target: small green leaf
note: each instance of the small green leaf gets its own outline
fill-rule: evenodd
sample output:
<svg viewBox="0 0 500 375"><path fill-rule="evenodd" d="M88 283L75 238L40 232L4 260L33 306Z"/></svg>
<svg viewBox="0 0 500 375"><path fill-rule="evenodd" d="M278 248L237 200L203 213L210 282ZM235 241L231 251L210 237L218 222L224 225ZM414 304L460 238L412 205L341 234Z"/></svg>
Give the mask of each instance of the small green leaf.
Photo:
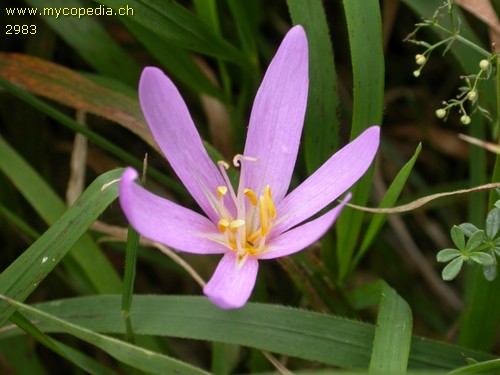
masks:
<svg viewBox="0 0 500 375"><path fill-rule="evenodd" d="M500 209L498 208L493 208L488 214L486 220L486 226L485 230L487 238L491 239L496 237L497 236L500 229Z"/></svg>
<svg viewBox="0 0 500 375"><path fill-rule="evenodd" d="M451 237L453 242L457 247L457 249L461 250L465 249L465 237L464 233L461 229L461 228L457 226L453 226L450 232L451 232Z"/></svg>
<svg viewBox="0 0 500 375"><path fill-rule="evenodd" d="M461 269L463 264L464 259L462 257L458 257L449 263L442 271L442 276L443 280L448 281L452 280L457 276Z"/></svg>
<svg viewBox="0 0 500 375"><path fill-rule="evenodd" d="M484 266L489 266L494 264L494 260L492 256L490 254L482 252L476 252L478 253L474 253L469 256L469 259L475 262Z"/></svg>
<svg viewBox="0 0 500 375"><path fill-rule="evenodd" d="M436 256L438 262L447 262L457 257L461 256L461 252L456 249L448 248L442 250L438 252L437 257Z"/></svg>
<svg viewBox="0 0 500 375"><path fill-rule="evenodd" d="M480 230L480 229L476 227L476 226L470 223L463 223L458 226L467 237L471 237L475 232Z"/></svg>
<svg viewBox="0 0 500 375"><path fill-rule="evenodd" d="M484 232L483 230L479 230L472 235L467 242L467 244L465 248L469 251L472 251L477 248L483 243L484 239Z"/></svg>

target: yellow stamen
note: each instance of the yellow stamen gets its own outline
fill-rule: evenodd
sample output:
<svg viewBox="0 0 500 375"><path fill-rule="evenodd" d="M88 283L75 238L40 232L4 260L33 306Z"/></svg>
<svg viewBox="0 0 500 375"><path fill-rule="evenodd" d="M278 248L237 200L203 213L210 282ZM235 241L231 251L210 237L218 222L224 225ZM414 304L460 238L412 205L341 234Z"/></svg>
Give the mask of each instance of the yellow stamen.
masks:
<svg viewBox="0 0 500 375"><path fill-rule="evenodd" d="M266 185L264 189L264 193L265 201L268 213L271 218L272 219L276 218L277 213L276 210L272 197L271 193L271 189L269 185Z"/></svg>
<svg viewBox="0 0 500 375"><path fill-rule="evenodd" d="M227 219L220 219L218 223L218 229L219 229L221 233L223 233L229 228L230 224Z"/></svg>
<svg viewBox="0 0 500 375"><path fill-rule="evenodd" d="M254 232L247 238L247 242L251 243L253 247L253 245L256 241L261 236L261 232L260 229Z"/></svg>
<svg viewBox="0 0 500 375"><path fill-rule="evenodd" d="M245 221L241 219L235 219L237 220L233 220L229 225L229 227L233 232L235 231L239 228L245 225Z"/></svg>
<svg viewBox="0 0 500 375"><path fill-rule="evenodd" d="M218 186L217 189L217 195L220 200L226 194L228 190L226 186Z"/></svg>
<svg viewBox="0 0 500 375"><path fill-rule="evenodd" d="M244 188L244 193L250 201L253 206L256 206L257 204L257 199L256 195L252 189L246 188L245 190Z"/></svg>
<svg viewBox="0 0 500 375"><path fill-rule="evenodd" d="M270 228L269 217L264 196L261 196L259 202L259 211L261 223L261 234L264 238L269 232Z"/></svg>

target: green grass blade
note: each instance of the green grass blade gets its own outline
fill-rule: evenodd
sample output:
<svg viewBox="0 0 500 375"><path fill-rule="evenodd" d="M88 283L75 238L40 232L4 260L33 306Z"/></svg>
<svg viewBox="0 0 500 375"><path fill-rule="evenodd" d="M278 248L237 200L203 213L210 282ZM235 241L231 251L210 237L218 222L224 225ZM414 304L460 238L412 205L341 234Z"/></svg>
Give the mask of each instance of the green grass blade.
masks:
<svg viewBox="0 0 500 375"><path fill-rule="evenodd" d="M309 45L309 74L310 86L304 132L304 146L307 171L310 175L324 163L334 152L338 147L339 120L337 113L339 102L337 91L337 80L334 62L334 56L327 22L322 2L318 1L287 0L287 4L294 24L301 24L306 29Z"/></svg>
<svg viewBox="0 0 500 375"><path fill-rule="evenodd" d="M115 372L104 366L92 358L76 350L49 337L42 332L20 313L17 310L10 318L10 320L29 335L48 348L80 368L91 374L106 375L104 374L111 375L116 374Z"/></svg>
<svg viewBox="0 0 500 375"><path fill-rule="evenodd" d="M495 374L500 373L500 359L494 359L496 360L486 361L481 363L477 363L457 369L450 372L446 375L461 375L484 374Z"/></svg>
<svg viewBox="0 0 500 375"><path fill-rule="evenodd" d="M353 71L353 109L351 135L351 140L371 125L380 125L382 120L384 81L384 56L383 52L381 19L379 2L375 0L359 1L343 0L347 23ZM339 272L338 278L340 282L347 276L354 251L359 239L363 216L363 213L346 207L337 221L337 253ZM365 206L371 188L373 168L371 168L352 190L353 195L352 203Z"/></svg>
<svg viewBox="0 0 500 375"><path fill-rule="evenodd" d="M84 328L46 313L42 311L16 301L3 297L3 303L8 303L34 319L49 323L54 327L58 327L61 331L72 335L101 349L116 359L123 363L148 373L162 375L169 373L173 374L198 375L208 374L207 372L170 357L109 337Z"/></svg>
<svg viewBox="0 0 500 375"><path fill-rule="evenodd" d="M92 67L98 72L105 75L127 83L135 87L140 72L138 64L134 61L106 31L99 21L97 16L86 16L78 18L60 15L59 17L51 16L39 17L47 24ZM25 0L28 4L41 10L42 8L62 10L54 6L53 1L49 0ZM74 8L86 8L87 4L78 0L66 0L63 7Z"/></svg>
<svg viewBox="0 0 500 375"><path fill-rule="evenodd" d="M228 311L220 310L202 297L176 296L153 296L135 295L132 311L135 333L139 335L153 335L177 337L237 344L298 358L346 368L368 368L375 333L374 326L361 322L313 312L275 305L249 303L243 309ZM110 334L123 334L125 329L120 312L121 296L117 295L80 297L41 304L36 307L47 313L82 327L98 332ZM413 337L408 367L415 369L447 370L466 365L464 356L480 361L493 360L495 356L444 343ZM45 332L61 332L57 327L40 323L39 329ZM0 333L0 339L19 333L14 329L3 329Z"/></svg>
<svg viewBox="0 0 500 375"><path fill-rule="evenodd" d="M169 44L160 38L154 33L138 23L131 20L123 21L128 28L136 37L167 70L169 75L180 81L190 89L196 93L203 93L219 99L223 102L225 99L221 90L213 84L201 70L199 65L195 63L192 56L184 49Z"/></svg>
<svg viewBox="0 0 500 375"><path fill-rule="evenodd" d="M116 182L103 189L109 182L117 180L120 176L123 170L115 170L100 176L89 186L78 200L34 243L6 269L0 275L0 294L22 301L28 297L69 251L97 218L117 196L118 190ZM93 246L76 248L76 251L70 252L80 263L87 262L81 266L89 273L88 277L96 283L96 289L104 291L116 289L120 290L120 282L114 270L100 252L93 252ZM12 306L5 303L0 303L0 324L4 323L13 312ZM0 160L4 160L5 153L1 153ZM43 201L48 202L48 198L44 197ZM34 187L43 185L34 183ZM27 184L33 183L25 179ZM6 147L0 147L3 152ZM109 283L103 285L99 283Z"/></svg>
<svg viewBox="0 0 500 375"><path fill-rule="evenodd" d="M57 221L66 210L65 204L52 189L24 159L0 137L0 169L10 180L46 223L50 226ZM91 290L101 293L117 292L121 290L121 280L114 268L89 235L84 235L76 244L70 255L79 267L91 286Z"/></svg>
<svg viewBox="0 0 500 375"><path fill-rule="evenodd" d="M248 57L231 44L219 36L208 26L195 15L174 1L140 0L128 0L127 5L134 9L134 14L126 16L150 30L169 43L181 48L211 56L221 59L228 60L244 66L248 64ZM124 6L122 0L94 0L97 2L116 9Z"/></svg>
<svg viewBox="0 0 500 375"><path fill-rule="evenodd" d="M372 354L370 362L370 373L391 375L405 374L407 369L410 349L412 330L412 314L409 306L388 284L381 280L375 282L379 291L380 303Z"/></svg>
<svg viewBox="0 0 500 375"><path fill-rule="evenodd" d="M422 146L419 144L413 156L403 167L397 175L389 187L380 204L379 207L382 208L392 207L396 202L407 180L420 153ZM387 218L387 214L375 214L369 225L360 248L355 257L351 265L351 270L353 270L359 262L381 229Z"/></svg>
<svg viewBox="0 0 500 375"><path fill-rule="evenodd" d="M132 322L130 316L130 312L132 304L135 280L137 259L137 249L139 242L140 236L136 230L129 225L126 249L125 268L123 284L124 282L122 297L122 304L121 309L127 330L126 334L128 341L132 343L134 342L134 338L132 326Z"/></svg>

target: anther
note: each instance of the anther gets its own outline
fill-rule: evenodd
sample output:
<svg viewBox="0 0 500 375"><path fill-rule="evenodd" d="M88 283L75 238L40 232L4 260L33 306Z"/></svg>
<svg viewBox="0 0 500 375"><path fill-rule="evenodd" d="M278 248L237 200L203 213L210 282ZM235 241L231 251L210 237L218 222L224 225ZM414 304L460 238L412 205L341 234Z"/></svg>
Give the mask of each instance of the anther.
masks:
<svg viewBox="0 0 500 375"><path fill-rule="evenodd" d="M218 223L218 229L223 233L229 228L230 224L227 219L220 219Z"/></svg>
<svg viewBox="0 0 500 375"><path fill-rule="evenodd" d="M244 191L244 193L250 201L253 206L256 206L258 202L257 201L257 197L253 190L249 189L250 188L245 188Z"/></svg>
<svg viewBox="0 0 500 375"><path fill-rule="evenodd" d="M229 227L233 232L235 231L239 228L245 225L245 221L241 219L235 219L237 220L233 220L229 225Z"/></svg>
<svg viewBox="0 0 500 375"><path fill-rule="evenodd" d="M266 185L264 189L264 193L265 201L267 209L269 215L272 219L276 218L277 214L275 206L272 198L270 186Z"/></svg>
<svg viewBox="0 0 500 375"><path fill-rule="evenodd" d="M261 223L261 234L264 238L269 232L270 228L269 217L268 213L264 196L261 196L259 202L259 211Z"/></svg>

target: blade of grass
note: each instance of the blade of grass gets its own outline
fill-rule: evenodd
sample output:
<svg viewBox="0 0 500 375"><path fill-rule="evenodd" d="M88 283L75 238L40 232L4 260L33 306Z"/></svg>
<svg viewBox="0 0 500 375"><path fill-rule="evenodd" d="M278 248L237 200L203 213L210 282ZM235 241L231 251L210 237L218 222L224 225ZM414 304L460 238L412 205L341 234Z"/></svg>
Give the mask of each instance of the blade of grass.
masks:
<svg viewBox="0 0 500 375"><path fill-rule="evenodd" d="M185 363L167 356L106 336L63 320L39 310L6 297L2 296L3 303L8 303L21 311L38 320L48 322L53 326L58 327L64 332L72 335L101 349L116 359L123 363L148 373L162 375L166 373L172 373L200 375L209 373Z"/></svg>
<svg viewBox="0 0 500 375"><path fill-rule="evenodd" d="M396 202L405 184L409 177L415 163L420 153L422 147L420 143L411 159L404 165L392 182L382 200L379 206L381 208L385 208L392 207ZM387 219L387 215L381 214L376 214L371 221L365 233L361 246L351 264L351 270L352 272L366 252Z"/></svg>
<svg viewBox="0 0 500 375"><path fill-rule="evenodd" d="M386 374L404 374L407 370L411 342L412 326L412 315L411 310L407 303L383 280L379 280L375 282L380 297L379 310L375 331L375 335L369 370L370 373Z"/></svg>
<svg viewBox="0 0 500 375"><path fill-rule="evenodd" d="M215 57L219 59L229 60L243 66L248 65L248 59L246 55L224 39L219 36L195 15L174 1L138 0L128 0L127 5L134 9L133 15L128 15L123 17L129 17L138 23L150 30L170 44L196 52ZM117 9L123 7L123 2L120 0L93 0L99 3Z"/></svg>
<svg viewBox="0 0 500 375"><path fill-rule="evenodd" d="M384 81L384 62L380 8L379 1L374 0L360 1L343 0L347 23L353 73L353 109L351 135L351 140L369 126L380 124L382 120ZM337 241L338 279L340 284L348 274L355 247L358 243L364 213L346 207L337 221ZM371 188L373 168L370 168L363 178L352 189L353 194L352 203L365 206Z"/></svg>
<svg viewBox="0 0 500 375"><path fill-rule="evenodd" d="M122 170L115 170L99 176L85 191L82 195L47 231L0 274L0 293L18 300L26 299L63 258L110 203L116 198L118 193L116 184L106 185L120 177ZM120 281L114 270L100 252L92 253L92 246L80 248L70 253L81 263L86 262L83 266L88 274L89 279L94 281L97 290L106 291L115 289L120 290ZM4 323L15 310L10 304L0 303L0 325ZM50 201L45 196L42 201ZM5 160L2 154L0 160ZM43 186L38 183L33 186Z"/></svg>
<svg viewBox="0 0 500 375"><path fill-rule="evenodd" d="M112 375L117 373L101 364L92 358L76 350L49 337L42 332L20 313L17 311L10 316L10 321L15 324L24 331L43 345L69 361L78 367L91 374L101 375Z"/></svg>
<svg viewBox="0 0 500 375"><path fill-rule="evenodd" d="M179 296L155 296L135 295L132 311L135 333L139 335L151 335L168 336L222 342L242 345L289 356L347 368L367 368L370 360L375 330L373 325L329 315L276 305L249 303L243 309L227 311L220 310L203 297ZM88 296L56 301L37 305L44 312L84 328L107 334L123 334L125 330L120 311L121 295L109 295L107 296ZM494 356L465 348L413 336L411 347L409 365L410 369L453 369L466 364L464 356L480 361L491 360ZM59 328L49 324L41 323L36 326L44 332L61 332ZM15 328L5 327L0 331L0 339L19 333ZM374 299L375 303L380 296L380 292Z"/></svg>
<svg viewBox="0 0 500 375"><path fill-rule="evenodd" d="M304 147L307 170L310 175L323 164L334 152L338 147L339 120L337 113L339 102L337 91L337 79L335 70L334 57L328 26L323 5L321 1L288 0L287 2L293 23L302 25L305 29L307 35L309 47L309 81L310 86L304 132Z"/></svg>
<svg viewBox="0 0 500 375"><path fill-rule="evenodd" d="M166 42L150 30L131 19L123 21L127 27L134 35L168 71L168 74L175 78L187 86L191 90L197 93L204 93L225 102L225 97L219 88L214 85L201 70L198 64L196 64L191 55L184 49L170 44Z"/></svg>

